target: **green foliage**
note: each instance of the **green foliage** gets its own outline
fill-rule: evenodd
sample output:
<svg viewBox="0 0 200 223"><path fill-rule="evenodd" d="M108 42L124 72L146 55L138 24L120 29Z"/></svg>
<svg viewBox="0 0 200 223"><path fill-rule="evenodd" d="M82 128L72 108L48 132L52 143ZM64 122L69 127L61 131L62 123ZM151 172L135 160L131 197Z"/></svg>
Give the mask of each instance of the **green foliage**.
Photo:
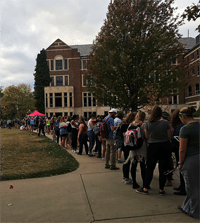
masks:
<svg viewBox="0 0 200 223"><path fill-rule="evenodd" d="M179 65L172 68L172 61L177 57L183 54L184 50L182 44L178 41L181 36L178 32L178 28L182 23L177 17L173 17L174 9L171 5L174 0L144 0L141 1L129 3L129 1L115 1L109 5L108 10L107 17L97 37L87 65L88 73L85 78L87 79L89 92L93 93L99 104L107 104L112 107L136 110L148 102L147 96L143 91L146 87L153 86L159 91L158 98L171 96L173 92L177 93L182 90L178 87L184 88L184 82L180 85L177 80L181 75L182 77L186 69L180 60Z"/></svg>
<svg viewBox="0 0 200 223"><path fill-rule="evenodd" d="M192 3L194 4L191 6L189 6L187 7L182 15L183 18L185 19L185 18L189 21L193 20L194 21L200 17L200 0L199 1L197 4ZM195 29L198 30L200 33L200 25Z"/></svg>
<svg viewBox="0 0 200 223"><path fill-rule="evenodd" d="M193 113L193 117L200 117L200 109L199 107L197 111Z"/></svg>
<svg viewBox="0 0 200 223"><path fill-rule="evenodd" d="M3 119L7 119L22 118L26 116L29 111L34 111L35 109L34 105L35 101L33 94L31 91L30 87L27 86L23 84L16 86L13 85L6 88L3 92L3 96L1 99L1 105L2 117Z"/></svg>
<svg viewBox="0 0 200 223"><path fill-rule="evenodd" d="M37 110L43 113L45 112L44 101L44 87L49 86L49 84L51 81L50 75L49 74L49 70L46 59L46 53L45 49L43 49L39 52L41 53L37 55L35 72L34 75L35 83L34 90L34 94L36 101L35 105Z"/></svg>

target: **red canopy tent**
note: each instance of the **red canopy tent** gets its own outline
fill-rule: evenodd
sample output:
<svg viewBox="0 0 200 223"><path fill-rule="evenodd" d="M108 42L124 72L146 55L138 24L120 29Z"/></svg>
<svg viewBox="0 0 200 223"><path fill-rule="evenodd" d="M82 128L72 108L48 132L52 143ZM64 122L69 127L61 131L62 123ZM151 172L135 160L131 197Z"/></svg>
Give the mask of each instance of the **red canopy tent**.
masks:
<svg viewBox="0 0 200 223"><path fill-rule="evenodd" d="M36 110L31 114L28 116L44 116L46 115L39 112Z"/></svg>

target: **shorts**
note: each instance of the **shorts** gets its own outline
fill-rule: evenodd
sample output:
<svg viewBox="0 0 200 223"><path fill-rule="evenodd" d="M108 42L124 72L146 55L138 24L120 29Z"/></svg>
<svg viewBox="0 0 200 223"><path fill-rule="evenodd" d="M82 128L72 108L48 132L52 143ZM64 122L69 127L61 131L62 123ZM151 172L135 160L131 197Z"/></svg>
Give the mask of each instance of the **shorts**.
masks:
<svg viewBox="0 0 200 223"><path fill-rule="evenodd" d="M64 135L60 135L63 136L68 136L68 134L62 134Z"/></svg>
<svg viewBox="0 0 200 223"><path fill-rule="evenodd" d="M31 124L30 127L34 127L34 124Z"/></svg>

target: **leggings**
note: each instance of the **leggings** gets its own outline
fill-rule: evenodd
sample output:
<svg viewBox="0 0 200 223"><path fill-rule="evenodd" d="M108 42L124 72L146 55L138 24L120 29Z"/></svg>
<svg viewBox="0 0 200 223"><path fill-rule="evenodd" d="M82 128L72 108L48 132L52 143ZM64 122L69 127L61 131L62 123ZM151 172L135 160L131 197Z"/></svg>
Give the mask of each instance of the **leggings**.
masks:
<svg viewBox="0 0 200 223"><path fill-rule="evenodd" d="M77 146L77 140L78 130L76 128L72 128L72 148L76 150Z"/></svg>
<svg viewBox="0 0 200 223"><path fill-rule="evenodd" d="M165 142L157 143L149 143L149 146L147 150L147 167L144 184L144 188L149 188L151 182L153 177L153 173L157 163L158 160L159 162L159 189L163 190L164 187L166 182L166 178L164 174L164 173L167 169L167 162L169 161L171 154L171 146L169 141Z"/></svg>

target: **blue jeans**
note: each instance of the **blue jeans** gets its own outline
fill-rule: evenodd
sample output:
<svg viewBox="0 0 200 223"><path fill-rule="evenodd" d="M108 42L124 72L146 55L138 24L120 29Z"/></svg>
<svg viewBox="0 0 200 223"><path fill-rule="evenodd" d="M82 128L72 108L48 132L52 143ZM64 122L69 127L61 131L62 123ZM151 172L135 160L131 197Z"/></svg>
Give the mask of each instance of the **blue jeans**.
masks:
<svg viewBox="0 0 200 223"><path fill-rule="evenodd" d="M91 153L95 143L95 135L93 131L94 130L90 130L88 133L89 143L89 153Z"/></svg>

